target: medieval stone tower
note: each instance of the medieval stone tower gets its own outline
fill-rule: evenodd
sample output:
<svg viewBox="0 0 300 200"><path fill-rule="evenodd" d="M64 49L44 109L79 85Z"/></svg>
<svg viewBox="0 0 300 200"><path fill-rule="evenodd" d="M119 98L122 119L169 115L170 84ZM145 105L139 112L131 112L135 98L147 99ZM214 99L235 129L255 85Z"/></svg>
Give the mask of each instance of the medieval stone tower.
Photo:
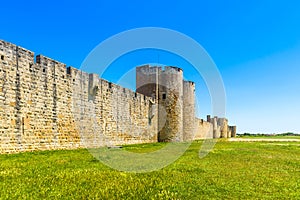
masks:
<svg viewBox="0 0 300 200"><path fill-rule="evenodd" d="M136 91L147 96L151 96L155 99L158 106L157 113L158 111L158 141L185 141L194 139L195 127L195 102L194 97L195 85L192 81L183 81L183 70L177 67L167 66L163 69L160 67L151 67L148 65L136 67Z"/></svg>

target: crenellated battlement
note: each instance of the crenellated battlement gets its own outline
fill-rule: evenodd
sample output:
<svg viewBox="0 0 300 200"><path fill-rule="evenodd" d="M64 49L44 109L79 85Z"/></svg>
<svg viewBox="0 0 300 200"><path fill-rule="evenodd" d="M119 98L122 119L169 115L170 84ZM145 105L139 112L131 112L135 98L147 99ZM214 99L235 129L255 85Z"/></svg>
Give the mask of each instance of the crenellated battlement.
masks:
<svg viewBox="0 0 300 200"><path fill-rule="evenodd" d="M23 63L24 65L28 64L30 70L35 70L35 72L40 70L44 73L51 72L58 79L68 80L68 78L70 82L75 82L76 77L80 79L84 77L89 77L89 80L93 81L97 79L103 84L107 86L110 84L113 88L123 89L122 87L118 85L103 79L101 81L98 74L88 73L80 70L71 66L67 67L66 64L46 56L40 54L35 57L33 52L24 48L3 40L0 40L0 59L4 62L9 59L9 60L16 59L17 54L19 60L23 59ZM135 92L130 90L131 89L124 88L125 91L133 97L136 97ZM153 67L148 66L150 71L153 71ZM143 94L137 94L143 98ZM158 67L160 71L162 71L161 67ZM93 87L96 85L92 84L89 84ZM148 97L145 97L145 99L149 99ZM37 67L32 67L35 65Z"/></svg>
<svg viewBox="0 0 300 200"><path fill-rule="evenodd" d="M194 86L195 84L196 83L192 81L188 81L184 80L184 84L191 86Z"/></svg>
<svg viewBox="0 0 300 200"><path fill-rule="evenodd" d="M24 48L8 42L1 40L0 41L0 54L1 60L7 60L5 59L11 60L15 58L18 53L19 57L26 58L34 63L34 53L31 51Z"/></svg>

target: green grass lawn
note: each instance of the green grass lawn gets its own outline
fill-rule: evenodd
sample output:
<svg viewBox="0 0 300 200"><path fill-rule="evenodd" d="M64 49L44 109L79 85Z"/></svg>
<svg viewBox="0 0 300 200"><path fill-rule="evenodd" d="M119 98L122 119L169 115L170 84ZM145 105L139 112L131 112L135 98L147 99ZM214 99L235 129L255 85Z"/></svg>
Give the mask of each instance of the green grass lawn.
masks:
<svg viewBox="0 0 300 200"><path fill-rule="evenodd" d="M147 173L127 173L116 171L104 165L96 159L85 149L77 150L48 151L7 155L0 155L0 199L300 199L300 143L292 142L228 142L224 140L219 140L212 151L203 159L198 159L198 151L202 143L198 141L193 142L189 149L176 162L161 170ZM145 152L160 148L165 144L128 145L124 149L139 152Z"/></svg>

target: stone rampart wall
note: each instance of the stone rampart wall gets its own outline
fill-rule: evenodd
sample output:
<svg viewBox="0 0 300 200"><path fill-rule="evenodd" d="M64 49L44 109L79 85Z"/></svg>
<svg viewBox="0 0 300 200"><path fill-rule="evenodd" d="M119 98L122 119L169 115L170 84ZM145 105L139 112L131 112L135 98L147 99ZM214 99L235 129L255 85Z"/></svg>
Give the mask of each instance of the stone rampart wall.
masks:
<svg viewBox="0 0 300 200"><path fill-rule="evenodd" d="M36 150L59 149L73 149L73 148L151 142L157 142L156 128L157 118L152 98L143 95L101 79L97 75L86 73L72 67L68 67L64 64L41 55L37 56L35 61L33 52L4 41L0 41L0 153L10 153Z"/></svg>

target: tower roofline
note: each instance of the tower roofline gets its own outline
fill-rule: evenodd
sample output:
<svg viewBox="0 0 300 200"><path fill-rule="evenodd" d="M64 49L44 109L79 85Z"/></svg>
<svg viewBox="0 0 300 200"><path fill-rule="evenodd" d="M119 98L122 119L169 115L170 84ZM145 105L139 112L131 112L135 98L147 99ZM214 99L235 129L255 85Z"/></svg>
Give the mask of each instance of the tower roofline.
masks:
<svg viewBox="0 0 300 200"><path fill-rule="evenodd" d="M173 66L167 66L164 68L172 68L177 70L178 71L183 71L183 69L179 67Z"/></svg>
<svg viewBox="0 0 300 200"><path fill-rule="evenodd" d="M163 66L165 67L159 66L151 66L150 64L146 64L144 65L138 66L136 67L137 69L142 68L146 68L150 69L150 68L154 69L157 68L163 70L161 71L166 71L166 69L175 69L177 71L183 71L183 69L179 67L173 66Z"/></svg>
<svg viewBox="0 0 300 200"><path fill-rule="evenodd" d="M184 80L185 83L189 83L193 85L194 84L196 83L193 81L188 80Z"/></svg>

